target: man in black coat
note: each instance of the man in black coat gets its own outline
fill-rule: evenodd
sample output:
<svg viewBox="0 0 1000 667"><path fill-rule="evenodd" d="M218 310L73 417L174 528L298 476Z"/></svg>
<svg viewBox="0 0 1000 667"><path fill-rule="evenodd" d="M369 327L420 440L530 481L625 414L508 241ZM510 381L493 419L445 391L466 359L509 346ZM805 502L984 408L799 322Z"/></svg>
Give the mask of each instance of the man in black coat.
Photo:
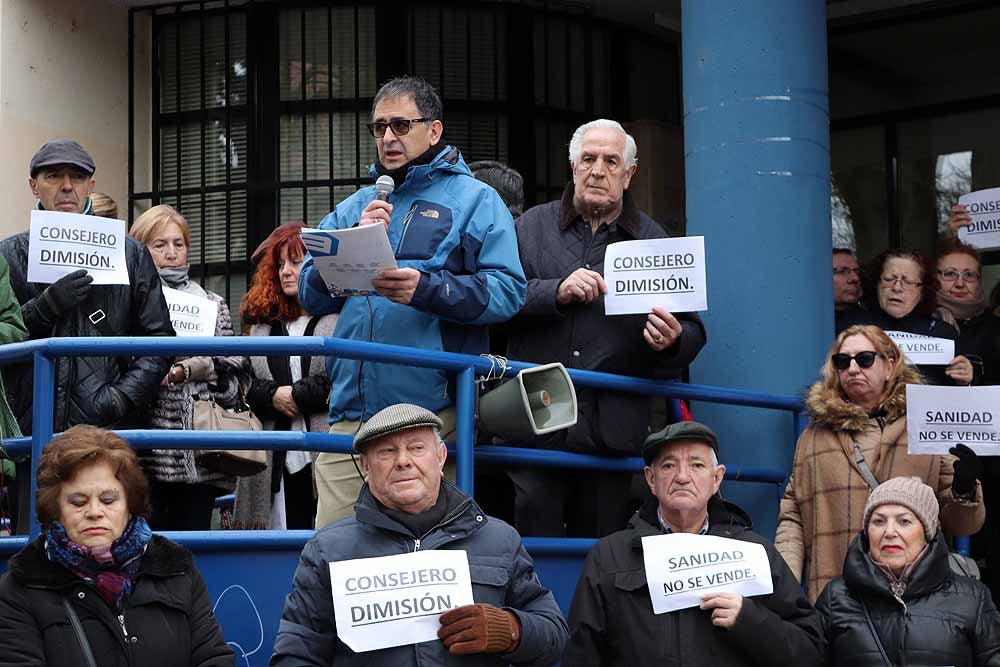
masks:
<svg viewBox="0 0 1000 667"><path fill-rule="evenodd" d="M718 442L713 430L702 424L690 421L673 424L647 438L643 447L646 480L654 496L633 517L627 529L601 539L589 554L576 590L569 615L570 635L561 664L565 667L626 665L633 667L652 665L735 667L807 666L823 664L821 620L773 544L751 530L750 518L738 507L717 496L726 468L717 462ZM719 592L703 595L700 606L654 614L646 576L642 537L684 533L715 536L763 545L769 561L773 593L745 598L738 593Z"/></svg>
<svg viewBox="0 0 1000 667"><path fill-rule="evenodd" d="M93 278L82 268L49 284L28 283L29 232L25 231L0 241L0 252L10 265L10 281L30 338L120 336L174 336L157 269L147 249L129 236L125 240L126 261L130 284L126 285L91 285ZM78 424L120 428L140 427L140 410L154 398L171 362L168 357L81 357L58 359L55 364L54 433ZM31 159L29 185L40 210L90 214L92 209L90 195L94 187L95 161L79 143L69 140L48 141ZM18 388L8 394L23 434L32 432L33 379L32 363L6 368L8 386ZM23 465L18 470L20 512L16 513L19 528L26 526L30 469Z"/></svg>
<svg viewBox="0 0 1000 667"><path fill-rule="evenodd" d="M574 132L569 151L573 177L561 200L534 207L516 221L520 257L528 282L526 302L509 327L508 357L534 363L562 362L566 367L659 379L678 378L706 343L706 331L695 313L672 313L658 306L649 314L605 316L604 296L607 290L603 278L605 250L617 241L666 238L664 228L637 209L627 190L636 168L636 143L616 121L596 120L582 126ZM572 476L539 469L511 470L516 492L516 526L525 535L562 535L568 522L568 534L587 537L602 536L623 528L628 515L629 474L575 472ZM635 456L649 429L651 405L649 398L638 394L578 388L579 422L569 429L515 444L598 455ZM564 511L572 501L573 512Z"/></svg>

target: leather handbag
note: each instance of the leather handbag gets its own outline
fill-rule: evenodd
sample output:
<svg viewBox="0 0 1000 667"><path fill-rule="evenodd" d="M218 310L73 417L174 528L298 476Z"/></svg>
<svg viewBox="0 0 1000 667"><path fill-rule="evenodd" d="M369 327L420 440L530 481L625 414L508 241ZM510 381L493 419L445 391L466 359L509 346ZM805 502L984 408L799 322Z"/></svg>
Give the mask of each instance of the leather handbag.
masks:
<svg viewBox="0 0 1000 667"><path fill-rule="evenodd" d="M242 411L235 411L224 408L213 400L194 400L193 430L212 431L262 431L262 423L244 402ZM213 471L232 476L242 477L255 475L265 470L267 466L267 454L265 450L201 450L196 455L197 463Z"/></svg>

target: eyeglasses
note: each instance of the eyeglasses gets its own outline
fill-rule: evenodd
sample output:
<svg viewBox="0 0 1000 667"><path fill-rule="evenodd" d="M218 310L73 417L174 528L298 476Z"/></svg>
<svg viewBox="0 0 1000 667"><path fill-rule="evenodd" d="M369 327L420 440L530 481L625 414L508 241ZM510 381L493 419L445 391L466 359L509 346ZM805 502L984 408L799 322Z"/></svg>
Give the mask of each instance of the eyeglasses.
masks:
<svg viewBox="0 0 1000 667"><path fill-rule="evenodd" d="M833 270L833 275L838 276L846 276L851 275L860 277L861 272L861 268L841 267L834 267Z"/></svg>
<svg viewBox="0 0 1000 667"><path fill-rule="evenodd" d="M981 277L978 273L971 271L964 271L960 272L952 269L947 269L943 270L939 270L938 274L944 282L955 282L960 278L967 283L978 283Z"/></svg>
<svg viewBox="0 0 1000 667"><path fill-rule="evenodd" d="M403 118L394 118L387 122L379 121L366 124L373 137L378 138L384 137L387 127L390 127L396 136L403 136L410 132L412 124L418 122L428 122L433 119L427 118L405 119Z"/></svg>
<svg viewBox="0 0 1000 667"><path fill-rule="evenodd" d="M844 353L836 353L831 356L832 362L836 369L841 371L846 370L850 367L852 360L856 362L859 368L866 369L872 367L876 358L884 357L882 354L874 351L862 351L853 356L848 355Z"/></svg>
<svg viewBox="0 0 1000 667"><path fill-rule="evenodd" d="M918 281L912 281L906 277L898 276L887 276L883 275L880 279L882 285L889 287L893 286L897 282L901 283L904 288L911 288L923 286L923 283Z"/></svg>

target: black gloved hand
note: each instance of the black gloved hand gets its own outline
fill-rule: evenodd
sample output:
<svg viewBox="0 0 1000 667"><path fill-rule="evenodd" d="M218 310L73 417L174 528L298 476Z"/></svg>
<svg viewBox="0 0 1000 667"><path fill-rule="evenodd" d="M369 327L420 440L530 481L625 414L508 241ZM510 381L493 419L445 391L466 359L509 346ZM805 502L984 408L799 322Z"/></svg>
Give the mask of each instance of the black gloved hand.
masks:
<svg viewBox="0 0 1000 667"><path fill-rule="evenodd" d="M949 449L949 453L958 458L953 465L954 474L952 485L953 495L960 497L967 498L974 496L976 488L976 481L982 478L984 471L983 463L973 450L964 444L960 443Z"/></svg>
<svg viewBox="0 0 1000 667"><path fill-rule="evenodd" d="M54 318L59 316L82 302L88 296L94 278L84 269L80 269L62 277L52 284L42 292L41 298Z"/></svg>

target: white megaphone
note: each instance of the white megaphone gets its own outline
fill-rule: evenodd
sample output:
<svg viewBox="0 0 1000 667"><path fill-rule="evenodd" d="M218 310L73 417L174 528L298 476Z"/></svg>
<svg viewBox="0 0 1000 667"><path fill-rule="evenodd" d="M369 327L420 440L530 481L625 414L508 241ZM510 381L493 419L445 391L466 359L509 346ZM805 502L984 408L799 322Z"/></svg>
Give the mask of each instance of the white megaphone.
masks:
<svg viewBox="0 0 1000 667"><path fill-rule="evenodd" d="M479 422L485 430L505 438L511 438L545 434L572 426L576 423L578 410L576 393L569 375L562 363L552 363L522 370L514 378L481 396L479 400L478 413Z"/></svg>

